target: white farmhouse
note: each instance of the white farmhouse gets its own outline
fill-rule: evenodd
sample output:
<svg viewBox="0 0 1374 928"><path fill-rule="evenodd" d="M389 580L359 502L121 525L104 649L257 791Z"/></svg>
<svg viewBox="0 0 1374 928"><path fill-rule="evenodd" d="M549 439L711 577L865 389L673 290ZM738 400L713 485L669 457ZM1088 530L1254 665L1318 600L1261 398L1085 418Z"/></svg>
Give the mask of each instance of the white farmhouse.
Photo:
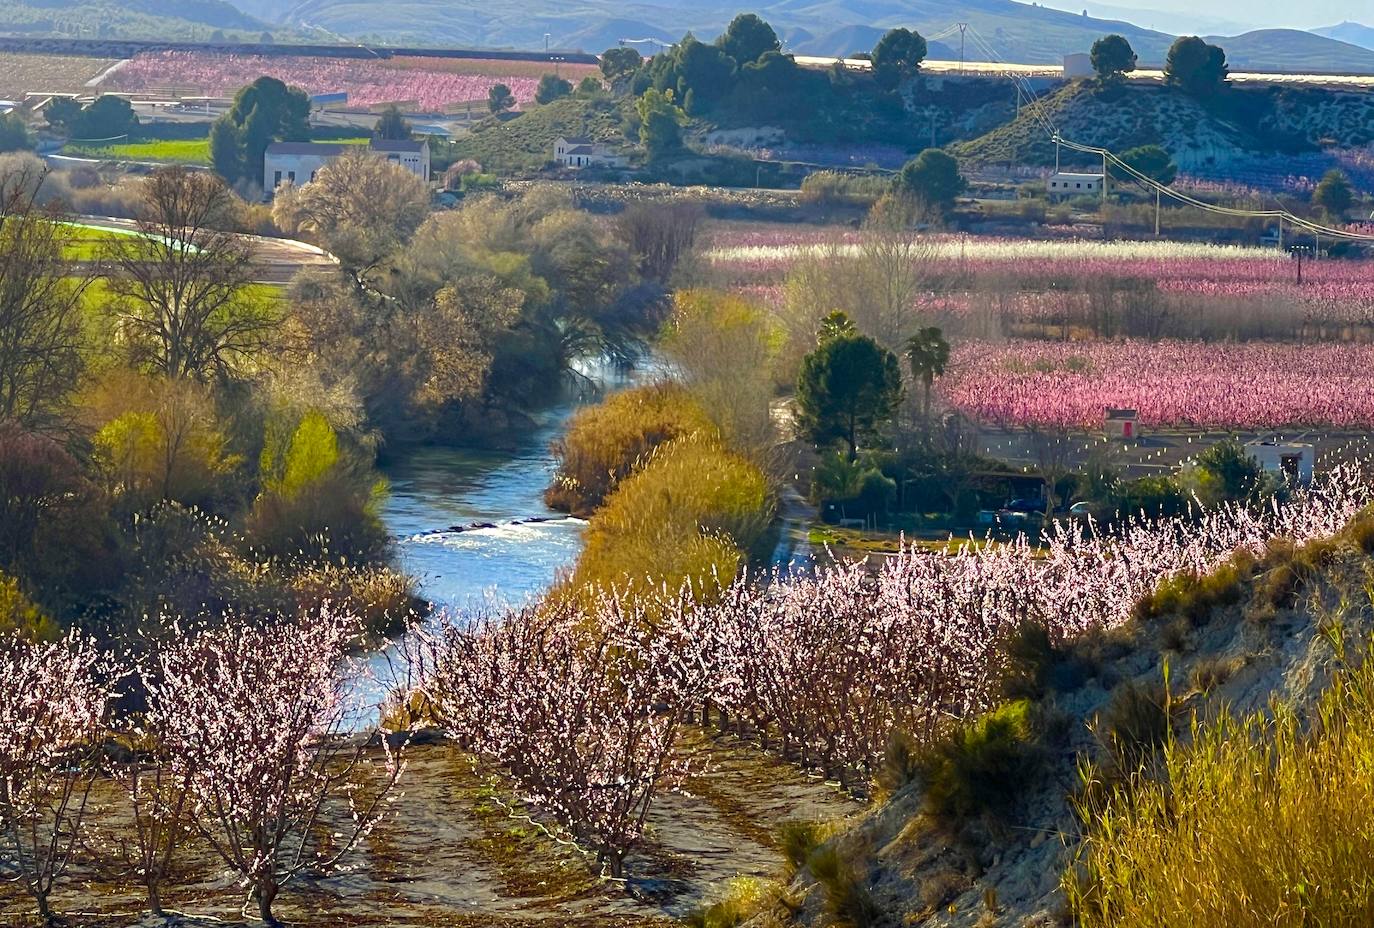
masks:
<svg viewBox="0 0 1374 928"><path fill-rule="evenodd" d="M628 160L609 146L584 137L560 137L554 142L554 160L562 166L577 169L594 166L602 167L622 168L628 166Z"/></svg>
<svg viewBox="0 0 1374 928"><path fill-rule="evenodd" d="M1047 182L1047 192L1050 198L1100 195L1103 188L1103 174L1058 172L1051 176Z"/></svg>
<svg viewBox="0 0 1374 928"><path fill-rule="evenodd" d="M1245 443L1244 451L1258 463L1265 472L1275 474L1292 484L1305 486L1310 484L1314 476L1315 454L1314 446L1308 443L1287 442L1277 439L1263 439Z"/></svg>
<svg viewBox="0 0 1374 928"><path fill-rule="evenodd" d="M264 157L263 187L269 192L288 182L300 186L314 180L318 171L331 161L350 151L357 150L362 146L330 143L274 142L267 147ZM374 140L367 145L367 151L400 165L427 182L430 176L430 151L427 141L395 140Z"/></svg>

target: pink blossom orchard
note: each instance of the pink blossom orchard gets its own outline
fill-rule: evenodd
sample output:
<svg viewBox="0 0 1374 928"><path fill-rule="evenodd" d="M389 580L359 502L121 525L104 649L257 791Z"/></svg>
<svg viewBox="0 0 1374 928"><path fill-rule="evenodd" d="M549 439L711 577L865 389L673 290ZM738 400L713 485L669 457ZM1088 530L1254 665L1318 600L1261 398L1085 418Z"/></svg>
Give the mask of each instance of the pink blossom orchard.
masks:
<svg viewBox="0 0 1374 928"><path fill-rule="evenodd" d="M189 790L193 825L248 888L264 921L275 923L271 907L282 886L306 867L327 870L337 865L377 823L385 801L401 772L400 757L387 750L379 772L373 771L362 740L344 738L350 715L343 688L347 651L359 632L355 618L327 610L313 617L255 627L240 620L179 640L160 652L146 676L149 695L148 727L158 740L174 778ZM348 822L324 845L320 835L326 805L345 807Z"/></svg>
<svg viewBox="0 0 1374 928"><path fill-rule="evenodd" d="M87 801L117 674L113 666L89 639L74 635L53 643L34 643L10 636L0 636L0 835L14 868L14 877L32 897L46 922L54 917L48 900L56 882L67 870L87 825Z"/></svg>
<svg viewBox="0 0 1374 928"><path fill-rule="evenodd" d="M982 304L978 297L993 291L1011 291L1022 303L1006 307L1013 318L1033 321L1062 315L1072 309L1070 297L1107 281L1118 286L1145 284L1169 296L1196 303L1274 301L1289 303L1317 321L1367 325L1374 321L1374 262L1353 260L1305 261L1300 283L1297 262L1278 250L1180 243L1033 240L931 236L934 252L925 270L948 284L922 300L917 310L956 316ZM782 231L748 227L714 233L706 253L709 263L728 285L743 291L753 290L768 302L780 302L779 284L796 262L811 255L858 255L865 232Z"/></svg>
<svg viewBox="0 0 1374 928"><path fill-rule="evenodd" d="M260 76L273 76L310 94L348 92L350 103L366 106L382 103L412 101L422 109L436 110L456 103L485 102L490 89L499 82L507 85L519 103L532 103L539 79L514 73L500 62L489 62L489 74L463 74L445 70L438 60L432 68L424 68L424 59L406 59L404 66L384 60L214 54L192 51L162 51L139 54L107 78L110 89L129 91L151 91L170 87L191 87L203 95L229 97Z"/></svg>
<svg viewBox="0 0 1374 928"><path fill-rule="evenodd" d="M1260 429L1298 426L1348 428L1374 427L1374 345L1360 344L1219 343L1125 340L1084 342L1013 341L1004 343L966 342L956 346L946 375L937 382L938 394L948 406L980 422L1003 426L1066 430L1099 428L1105 407L1136 408L1144 425L1234 429Z"/></svg>

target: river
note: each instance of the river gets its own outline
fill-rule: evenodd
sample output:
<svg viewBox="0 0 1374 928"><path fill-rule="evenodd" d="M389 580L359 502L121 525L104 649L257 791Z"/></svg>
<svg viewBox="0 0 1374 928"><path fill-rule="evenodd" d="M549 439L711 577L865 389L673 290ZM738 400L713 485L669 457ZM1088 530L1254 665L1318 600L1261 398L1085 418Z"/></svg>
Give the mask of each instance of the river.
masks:
<svg viewBox="0 0 1374 928"><path fill-rule="evenodd" d="M582 548L584 523L548 509L542 497L556 466L549 446L561 433L575 406L566 402L540 413L535 427L510 450L488 451L438 447L416 450L384 470L392 486L381 516L396 540L400 568L418 580L419 593L440 609L471 610L486 606L517 605L546 591L561 570L571 567ZM475 524L489 524L493 527L470 528Z"/></svg>

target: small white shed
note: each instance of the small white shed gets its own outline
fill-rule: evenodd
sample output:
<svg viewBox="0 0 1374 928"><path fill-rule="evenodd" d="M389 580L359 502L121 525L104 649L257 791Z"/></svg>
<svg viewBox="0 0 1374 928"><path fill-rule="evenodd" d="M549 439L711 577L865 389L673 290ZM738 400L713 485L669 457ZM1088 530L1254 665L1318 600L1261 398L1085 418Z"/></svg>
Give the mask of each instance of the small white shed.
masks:
<svg viewBox="0 0 1374 928"><path fill-rule="evenodd" d="M1287 442L1277 439L1262 439L1245 444L1246 453L1258 462L1264 471L1278 475L1289 483L1305 486L1311 483L1314 474L1315 458L1314 446L1306 443Z"/></svg>
<svg viewBox="0 0 1374 928"><path fill-rule="evenodd" d="M1108 439L1132 440L1139 437L1137 410L1128 408L1110 408L1106 409L1104 420L1104 431Z"/></svg>
<svg viewBox="0 0 1374 928"><path fill-rule="evenodd" d="M1047 193L1052 198L1058 198L1080 196L1096 196L1101 194L1103 187L1103 174L1058 172L1052 175L1047 182Z"/></svg>
<svg viewBox="0 0 1374 928"><path fill-rule="evenodd" d="M1074 53L1063 55L1063 76L1067 79L1085 78L1095 75L1090 54L1084 53Z"/></svg>

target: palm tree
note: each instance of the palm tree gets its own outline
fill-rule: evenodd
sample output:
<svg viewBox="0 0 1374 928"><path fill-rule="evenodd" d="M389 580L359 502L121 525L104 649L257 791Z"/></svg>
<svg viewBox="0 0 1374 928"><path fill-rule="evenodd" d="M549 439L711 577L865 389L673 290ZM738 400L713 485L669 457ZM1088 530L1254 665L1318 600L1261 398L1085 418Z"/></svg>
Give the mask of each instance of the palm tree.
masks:
<svg viewBox="0 0 1374 928"><path fill-rule="evenodd" d="M920 381L923 387L922 420L929 424L930 395L934 379L944 373L950 356L950 345L944 338L941 330L937 327L926 327L920 329L905 342L905 353L913 378Z"/></svg>

